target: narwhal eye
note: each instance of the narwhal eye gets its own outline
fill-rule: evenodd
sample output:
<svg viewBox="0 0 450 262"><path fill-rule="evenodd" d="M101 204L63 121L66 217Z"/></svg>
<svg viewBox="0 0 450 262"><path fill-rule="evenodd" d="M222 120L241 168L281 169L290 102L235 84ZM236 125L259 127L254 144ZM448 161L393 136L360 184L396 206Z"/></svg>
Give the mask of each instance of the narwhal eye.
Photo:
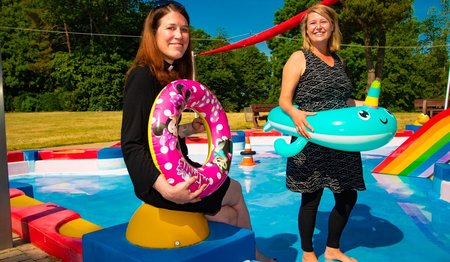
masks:
<svg viewBox="0 0 450 262"><path fill-rule="evenodd" d="M393 112L388 111L390 110L385 109L385 111L391 116L395 116L391 113Z"/></svg>
<svg viewBox="0 0 450 262"><path fill-rule="evenodd" d="M370 118L370 113L368 111L364 110L360 110L359 112L358 110L358 116L363 120L369 120Z"/></svg>

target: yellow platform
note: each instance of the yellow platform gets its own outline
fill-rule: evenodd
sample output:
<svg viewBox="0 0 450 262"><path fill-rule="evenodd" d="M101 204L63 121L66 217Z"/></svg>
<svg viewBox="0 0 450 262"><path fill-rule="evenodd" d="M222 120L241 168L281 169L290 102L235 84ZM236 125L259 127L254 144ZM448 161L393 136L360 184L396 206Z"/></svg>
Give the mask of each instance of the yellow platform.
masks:
<svg viewBox="0 0 450 262"><path fill-rule="evenodd" d="M11 207L23 207L32 206L42 204L44 203L40 201L30 197L26 195L21 195L16 197L10 198L10 203Z"/></svg>
<svg viewBox="0 0 450 262"><path fill-rule="evenodd" d="M207 221L203 214L187 212L167 210L168 209L157 208L147 204L142 204L136 211L130 220L126 232L126 239L133 244L143 247L152 248L176 248L188 246L196 244L206 239L210 233Z"/></svg>
<svg viewBox="0 0 450 262"><path fill-rule="evenodd" d="M62 225L58 230L60 234L71 237L80 238L85 234L96 231L101 229L103 228L93 223L81 218L79 218L70 221Z"/></svg>

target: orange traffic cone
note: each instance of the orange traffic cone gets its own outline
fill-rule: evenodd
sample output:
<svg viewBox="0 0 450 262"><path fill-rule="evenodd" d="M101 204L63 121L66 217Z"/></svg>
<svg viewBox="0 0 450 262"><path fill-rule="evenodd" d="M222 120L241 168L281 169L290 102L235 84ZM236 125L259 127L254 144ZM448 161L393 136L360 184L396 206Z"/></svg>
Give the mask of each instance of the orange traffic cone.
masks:
<svg viewBox="0 0 450 262"><path fill-rule="evenodd" d="M257 153L251 149L250 140L248 136L247 135L245 141L245 146L244 151L241 151L240 154L244 156L241 163L238 165L243 166L252 166L256 165L256 164L253 159L253 155L254 155Z"/></svg>

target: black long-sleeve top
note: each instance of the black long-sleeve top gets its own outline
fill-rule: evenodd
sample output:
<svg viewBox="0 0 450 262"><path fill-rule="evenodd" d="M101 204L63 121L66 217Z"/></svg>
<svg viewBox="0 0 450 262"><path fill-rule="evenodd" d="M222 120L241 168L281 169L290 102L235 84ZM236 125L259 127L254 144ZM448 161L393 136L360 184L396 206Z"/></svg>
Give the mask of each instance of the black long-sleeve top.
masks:
<svg viewBox="0 0 450 262"><path fill-rule="evenodd" d="M209 196L204 198L200 202L181 205L170 201L164 198L153 186L160 173L152 159L148 138L148 126L151 109L156 98L164 86L162 86L148 67L138 67L130 72L125 85L123 104L123 110L121 136L121 145L125 163L134 187L134 191L137 197L148 204L158 207L176 210L181 210L206 213L215 213L220 210L223 197L228 188L230 182L228 178L219 189ZM179 145L184 155L187 155L187 148L184 139L179 139Z"/></svg>

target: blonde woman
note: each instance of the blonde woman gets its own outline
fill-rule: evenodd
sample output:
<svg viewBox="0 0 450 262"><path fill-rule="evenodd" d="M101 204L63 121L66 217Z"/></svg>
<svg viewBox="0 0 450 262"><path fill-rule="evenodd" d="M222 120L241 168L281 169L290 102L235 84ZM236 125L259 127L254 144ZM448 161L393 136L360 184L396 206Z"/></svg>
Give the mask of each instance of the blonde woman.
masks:
<svg viewBox="0 0 450 262"><path fill-rule="evenodd" d="M339 49L341 39L336 12L332 8L322 5L316 5L309 9L301 26L303 37L303 50L294 52L284 66L281 91L279 99L280 107L291 116L294 122L298 133L306 138L310 138L307 128L313 132L314 128L306 121L307 116L314 115L316 111L335 109L357 105L362 105L363 101L357 101L350 97L353 90L352 85L344 70L343 63L336 53ZM287 187L292 191L301 193L301 203L298 219L298 224L301 241L301 247L303 251L302 262L318 262L313 246L313 236L318 208L324 189L328 188L333 192L336 203L330 214L329 221L328 237L324 256L326 260L353 262L358 261L345 255L340 249L340 238L346 224L357 199L357 190L365 190L360 152L346 152L327 148L309 142L300 153L293 157L289 157L287 161L286 180ZM298 105L298 109L293 106L293 102Z"/></svg>

